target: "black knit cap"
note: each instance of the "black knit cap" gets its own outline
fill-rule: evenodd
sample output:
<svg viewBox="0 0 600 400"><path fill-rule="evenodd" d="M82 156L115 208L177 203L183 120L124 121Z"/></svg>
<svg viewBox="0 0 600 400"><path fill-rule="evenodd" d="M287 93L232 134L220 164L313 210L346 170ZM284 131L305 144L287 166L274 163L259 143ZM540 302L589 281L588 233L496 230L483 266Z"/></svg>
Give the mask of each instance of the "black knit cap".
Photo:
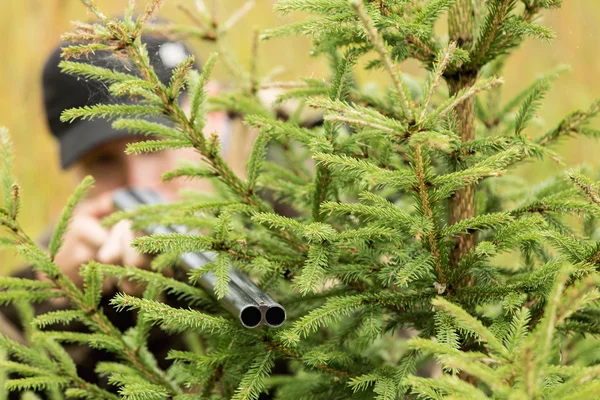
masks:
<svg viewBox="0 0 600 400"><path fill-rule="evenodd" d="M112 129L111 122L104 119L85 120L76 120L71 123L60 121L61 113L67 109L92 105L100 103L129 103L126 98L115 98L111 96L105 83L90 79L79 78L62 72L58 66L61 60L61 48L69 44L63 43L52 52L44 67L42 79L44 103L49 129L59 142L61 167L65 169L98 146L116 139L134 136L126 131ZM180 41L171 41L163 35L148 34L141 37L148 51L150 62L162 84L168 84L173 69L192 52ZM120 58L109 51L97 51L78 61L122 72L139 74L136 67L128 60Z"/></svg>

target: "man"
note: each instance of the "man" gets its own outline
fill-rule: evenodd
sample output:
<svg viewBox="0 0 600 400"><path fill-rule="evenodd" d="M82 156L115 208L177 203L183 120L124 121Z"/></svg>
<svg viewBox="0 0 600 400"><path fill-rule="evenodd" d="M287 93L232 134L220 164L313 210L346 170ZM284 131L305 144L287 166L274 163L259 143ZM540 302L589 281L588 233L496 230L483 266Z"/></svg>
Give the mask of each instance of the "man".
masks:
<svg viewBox="0 0 600 400"><path fill-rule="evenodd" d="M135 235L126 221L111 228L101 226L101 219L113 212L112 197L116 190L126 187L153 189L169 200L175 200L183 181L160 182L162 174L175 168L180 158L198 162L199 156L189 149L162 152L136 156L124 154L127 144L145 138L114 129L109 121L99 119L90 121L78 120L71 124L60 122L60 114L67 109L103 103L117 103L125 101L111 97L104 83L79 78L62 73L59 68L61 50L59 46L51 54L43 71L43 89L45 110L50 132L57 140L60 150L60 162L63 169L72 171L77 183L89 174L95 178L95 186L75 211L61 249L55 258L56 263L66 275L78 285L83 285L78 268L92 259L104 263L148 268L151 259L135 251L130 244ZM249 155L256 133L250 131L237 120L230 119L225 112L212 112L207 115L205 133L217 132L221 139L225 160L236 173L243 174L245 161ZM142 41L146 44L151 63L161 81L168 84L174 67L191 53L185 45L160 36L143 36ZM93 368L99 361L114 360L110 354L82 346L65 345L77 365L79 375L88 382L99 382ZM116 291L134 292L135 287L123 281L118 287L115 282L109 282L104 286L103 311L115 326L124 331L135 324L135 315L131 312L117 312L107 303ZM157 328L150 334L149 349L155 355L160 367L164 369L169 365L166 355L170 349L184 349L183 336L168 336ZM128 73L135 69L125 61L105 52L96 52L83 62ZM16 310L11 307L0 308L0 318L4 314L15 328L3 327L0 332L16 338L22 325ZM36 307L36 314L70 307L64 299L47 302ZM22 278L45 280L46 277L30 268L19 270L15 275ZM286 118L296 110L297 105L289 103L275 110L279 117ZM272 90L260 92L261 101L269 108L278 93ZM185 187L209 191L206 182L186 182ZM322 121L320 114L307 116L305 126L311 126ZM292 215L293 211L275 202L274 206L284 215ZM190 106L187 96L184 92L179 100L185 111ZM188 307L168 297L165 302L175 306ZM67 329L86 330L82 325L73 324ZM215 83L208 86L209 93L217 90ZM64 330L62 325L55 329Z"/></svg>
<svg viewBox="0 0 600 400"><path fill-rule="evenodd" d="M199 156L191 150L166 151L136 156L126 155L124 151L128 143L143 139L126 132L113 129L110 122L105 120L77 121L71 124L60 122L60 115L66 109L102 103L114 103L126 101L111 97L104 83L79 78L62 73L59 68L61 50L59 46L51 54L43 70L43 88L44 102L49 130L56 139L60 149L60 162L63 169L73 171L78 182L89 174L95 178L95 186L75 211L62 247L54 260L62 271L79 286L83 284L79 272L80 266L91 260L112 264L134 266L145 268L149 267L150 258L135 251L129 244L135 235L127 222L120 223L111 228L101 226L101 219L113 212L112 197L115 190L126 187L152 189L171 201L175 199L183 181L161 182L162 173L176 168L178 159L199 160ZM161 81L168 85L173 68L191 53L183 43L171 41L159 35L149 35L142 38L146 44L152 65ZM112 355L83 346L67 345L67 349L77 365L79 376L90 382L98 382L94 367L98 361L113 360ZM113 324L123 331L135 324L135 315L130 312L116 312L107 302L116 291L133 291L134 286L126 283L117 288L116 282L109 282L104 288L103 309ZM149 346L163 369L169 365L165 357L171 348L183 349L183 338L168 336L155 328L150 335ZM206 132L219 132L225 149L231 136L231 122L225 112L214 112L207 115ZM125 61L105 52L97 52L84 61L91 64L124 72L135 70ZM3 333L15 336L23 326L14 307L5 307L0 310L15 328L2 329ZM64 298L36 306L36 314L70 307ZM44 280L48 278L30 268L26 268L15 273L18 277ZM179 100L185 110L189 103L184 92ZM86 330L83 326L74 324L67 329ZM175 299L165 299L172 304ZM199 186L202 191L208 188ZM190 187L190 181L184 185Z"/></svg>
<svg viewBox="0 0 600 400"><path fill-rule="evenodd" d="M104 83L84 80L62 73L58 67L60 60L60 49L56 49L46 64L43 74L44 102L46 107L48 124L52 133L59 141L61 168L74 170L77 182L87 175L94 176L95 186L75 213L63 246L55 261L67 275L76 282L80 283L78 267L91 259L106 263L146 267L149 261L148 257L139 254L129 246L134 234L126 223L118 224L110 230L101 227L100 220L112 212L112 195L115 190L125 187L135 187L155 190L169 200L175 200L182 181L160 182L163 173L176 167L178 158L198 159L195 153L186 150L166 151L135 156L129 156L124 153L127 143L141 139L126 132L112 129L111 122L101 119L89 121L78 120L71 124L60 122L62 110L100 103L123 102L110 97ZM151 62L159 78L164 84L168 84L172 69L185 59L190 53L183 43L168 41L165 37L147 36L145 40ZM88 58L90 63L124 72L129 69L126 62L109 54L98 52ZM229 133L229 120L224 112L208 114L206 128L208 132ZM189 103L185 92L179 99L185 109Z"/></svg>

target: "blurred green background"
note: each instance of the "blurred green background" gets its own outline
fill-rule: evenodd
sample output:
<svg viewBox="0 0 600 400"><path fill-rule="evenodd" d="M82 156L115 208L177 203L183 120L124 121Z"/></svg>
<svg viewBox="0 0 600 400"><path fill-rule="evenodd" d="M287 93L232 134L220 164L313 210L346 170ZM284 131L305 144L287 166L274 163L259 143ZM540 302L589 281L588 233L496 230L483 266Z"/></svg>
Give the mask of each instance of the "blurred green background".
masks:
<svg viewBox="0 0 600 400"><path fill-rule="evenodd" d="M60 34L71 29L70 21L94 19L79 0L0 0L0 124L10 129L15 151L15 172L22 189L23 199L21 219L23 227L32 235L39 235L46 229L63 206L75 183L69 174L61 171L58 165L56 147L46 128L41 101L40 74L45 58L59 42ZM594 99L600 97L600 0L566 0L562 9L543 15L543 23L553 29L559 37L551 42L529 41L518 50L510 60L505 71L505 93L510 96L526 86L538 75L560 64L570 64L571 71L563 75L554 85L539 113L541 127L528 131L534 137L556 124L565 114L574 109L587 107ZM258 71L265 74L278 65L286 69L277 79L296 79L300 77L328 77L326 60L309 58L310 41L294 37L260 43ZM304 16L279 17L272 10L275 0L256 0L255 6L227 36L227 43L234 51L241 65L247 68L250 56L252 31L256 28L261 30L292 22ZM533 184L570 166L581 164L598 165L600 145L590 140L579 138L563 142L555 149L562 154L565 166L552 161L527 165L519 169L519 174L528 178ZM181 5L193 9L194 0L168 0L160 15L174 21L191 24L179 7ZM218 20L223 21L235 10L244 4L246 0L206 0L207 6L216 5ZM127 0L96 0L102 11L110 15L119 15L127 5ZM0 273L8 272L19 263L12 253L5 251L0 253ZM376 73L363 74L359 75L359 85L375 82L381 86L388 81ZM191 43L202 60L212 50L211 46L194 39ZM409 62L402 69L408 73L424 76L417 64ZM216 77L226 80L228 75L221 64L217 64ZM595 126L600 128L600 121L596 121ZM141 6L147 2L140 0Z"/></svg>

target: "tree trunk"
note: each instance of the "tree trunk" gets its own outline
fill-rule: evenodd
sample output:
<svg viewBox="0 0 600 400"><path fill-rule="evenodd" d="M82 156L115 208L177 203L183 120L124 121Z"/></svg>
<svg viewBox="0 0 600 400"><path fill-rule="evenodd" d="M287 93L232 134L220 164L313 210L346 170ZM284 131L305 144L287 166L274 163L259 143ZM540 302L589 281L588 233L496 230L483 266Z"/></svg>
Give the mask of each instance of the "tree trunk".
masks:
<svg viewBox="0 0 600 400"><path fill-rule="evenodd" d="M474 18L471 0L458 0L449 13L449 38L465 50L470 50L473 43ZM475 186L471 185L459 190L449 200L449 223L454 224L462 220L474 217L475 213L474 202ZM457 128L462 141L464 142L473 140L475 135L475 127L474 123L475 113L474 97L471 97L456 108ZM463 89L473 85L477 77L477 71L464 70L460 69L446 79L449 86L451 96ZM460 260L466 253L475 248L475 236L468 233L458 237L456 246L450 254L450 266L455 269Z"/></svg>

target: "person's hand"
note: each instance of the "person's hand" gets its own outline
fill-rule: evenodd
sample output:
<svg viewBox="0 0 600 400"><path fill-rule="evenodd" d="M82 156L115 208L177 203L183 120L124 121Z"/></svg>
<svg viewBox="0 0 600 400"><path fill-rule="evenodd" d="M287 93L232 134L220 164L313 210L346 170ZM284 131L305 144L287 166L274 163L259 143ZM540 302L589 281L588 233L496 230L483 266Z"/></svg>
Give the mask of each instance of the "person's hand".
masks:
<svg viewBox="0 0 600 400"><path fill-rule="evenodd" d="M55 257L55 261L63 273L79 287L82 287L82 279L79 273L80 266L92 260L108 264L133 266L143 268L149 266L150 260L148 256L139 254L131 246L131 242L135 236L129 221L122 221L108 229L101 226L101 219L113 212L112 193L108 193L83 202L76 208L68 230L65 234L63 246ZM116 281L106 281L104 289L108 290ZM121 287L129 293L132 289L131 285L125 284Z"/></svg>

